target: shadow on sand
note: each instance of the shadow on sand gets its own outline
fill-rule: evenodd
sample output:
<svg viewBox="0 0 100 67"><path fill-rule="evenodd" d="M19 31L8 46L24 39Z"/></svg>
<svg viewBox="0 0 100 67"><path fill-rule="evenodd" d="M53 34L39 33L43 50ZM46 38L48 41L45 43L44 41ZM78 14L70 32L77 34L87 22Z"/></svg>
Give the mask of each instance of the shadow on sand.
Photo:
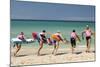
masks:
<svg viewBox="0 0 100 67"><path fill-rule="evenodd" d="M91 52L95 53L97 52L93 51Z"/></svg>
<svg viewBox="0 0 100 67"><path fill-rule="evenodd" d="M58 53L55 55L61 55L66 54L68 53Z"/></svg>
<svg viewBox="0 0 100 67"><path fill-rule="evenodd" d="M41 56L50 55L48 54L40 54L42 55L38 55Z"/></svg>
<svg viewBox="0 0 100 67"><path fill-rule="evenodd" d="M81 54L83 52L75 52L75 54Z"/></svg>
<svg viewBox="0 0 100 67"><path fill-rule="evenodd" d="M22 57L27 56L29 55L19 55L17 56L15 57Z"/></svg>

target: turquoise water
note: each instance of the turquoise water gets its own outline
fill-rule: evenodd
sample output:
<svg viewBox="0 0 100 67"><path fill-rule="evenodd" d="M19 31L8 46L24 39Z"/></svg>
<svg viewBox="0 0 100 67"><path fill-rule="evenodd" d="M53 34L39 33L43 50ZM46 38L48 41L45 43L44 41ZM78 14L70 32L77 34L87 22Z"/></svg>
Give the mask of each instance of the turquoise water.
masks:
<svg viewBox="0 0 100 67"><path fill-rule="evenodd" d="M95 23L93 22L81 21L83 22L79 21L75 21L77 22L71 21L38 21L28 20L30 21L26 20L28 21L22 20L11 20L11 38L16 37L19 33L23 31L24 32L26 37L28 38L32 38L31 33L34 32L41 32L44 28L47 32L56 33L57 30L60 30L65 38L68 38L66 39L70 41L70 34L74 28L79 36L80 34L81 36L82 31L85 29L86 25L89 25L92 30L95 31ZM84 45L85 44L85 40L82 40L80 44ZM94 37L92 37L92 42L91 42L93 46L94 44ZM37 44L39 43L34 43Z"/></svg>

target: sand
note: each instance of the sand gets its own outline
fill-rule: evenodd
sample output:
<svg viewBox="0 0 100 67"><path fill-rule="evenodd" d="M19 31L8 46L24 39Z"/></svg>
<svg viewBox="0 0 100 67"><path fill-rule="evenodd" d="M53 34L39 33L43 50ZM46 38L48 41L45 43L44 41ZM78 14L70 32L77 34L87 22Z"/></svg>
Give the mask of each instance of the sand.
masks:
<svg viewBox="0 0 100 67"><path fill-rule="evenodd" d="M32 65L43 64L47 64L62 63L77 62L91 61L95 61L95 53L94 48L91 48L91 52L90 53L86 53L85 50L87 48L83 47L77 47L74 54L71 53L71 49L69 48L59 48L56 56L52 54L53 46L51 46L47 48L43 48L41 51L41 56L37 56L37 52L38 48L37 48L33 46L34 47L22 46L21 50L20 50L15 58L13 55L13 54L15 50L16 49L11 47L11 66L26 65Z"/></svg>

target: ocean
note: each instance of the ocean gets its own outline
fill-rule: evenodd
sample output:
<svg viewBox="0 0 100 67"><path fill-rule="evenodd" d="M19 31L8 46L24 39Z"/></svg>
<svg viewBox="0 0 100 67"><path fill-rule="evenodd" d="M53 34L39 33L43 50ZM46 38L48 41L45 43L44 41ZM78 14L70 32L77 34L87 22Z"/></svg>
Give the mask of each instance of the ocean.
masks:
<svg viewBox="0 0 100 67"><path fill-rule="evenodd" d="M55 21L51 20L53 21L47 20L11 20L11 27L10 36L11 34L10 38L16 38L16 37L20 32L24 32L24 33L27 39L28 38L32 38L32 32L38 32L38 33L42 31L42 30L46 30L46 31L51 33L55 33L59 30L62 34L64 37L65 38L70 41L70 33L71 33L73 29L75 29L77 34L80 36L81 40L81 42L77 44L81 45L85 45L86 43L85 44L85 39L83 40L82 41L81 34L84 30L86 26L86 25L90 25L88 26L93 30L91 31L95 32L95 22L89 21ZM95 44L95 39L92 35L91 43L93 47ZM36 47L38 43L36 41L35 45ZM50 36L49 34L48 37Z"/></svg>

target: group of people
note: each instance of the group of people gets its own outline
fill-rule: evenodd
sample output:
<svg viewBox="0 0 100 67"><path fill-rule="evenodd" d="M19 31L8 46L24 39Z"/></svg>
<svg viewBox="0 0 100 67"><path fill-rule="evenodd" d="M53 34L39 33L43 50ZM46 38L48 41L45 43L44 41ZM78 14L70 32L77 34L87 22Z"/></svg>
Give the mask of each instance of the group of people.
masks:
<svg viewBox="0 0 100 67"><path fill-rule="evenodd" d="M32 33L33 38L35 39L33 40L37 40L39 44L39 48L37 54L38 56L41 55L40 52L43 47L43 44L46 43L50 45L54 45L54 49L52 53L52 54L56 55L57 51L59 47L59 42L61 41L65 43L68 42L62 35L60 31L57 31L57 32L53 34L46 32L46 30L43 30L43 31L39 33L35 32ZM93 35L93 33L91 29L90 29L88 25L87 24L86 28L82 33L82 39L84 39L84 36L83 36L85 33L86 41L86 45L87 49L86 47L86 52L90 52L90 47L91 35ZM74 53L74 49L76 46L76 40L79 39L77 40L81 41L75 30L74 28L70 35L70 41L72 49L72 53ZM16 37L22 40L23 41L25 41L25 37L23 32L22 32ZM14 54L15 57L17 53L20 49L21 47L21 44L16 44L17 49L15 53ZM50 37L46 37L46 34L50 34L51 36Z"/></svg>

